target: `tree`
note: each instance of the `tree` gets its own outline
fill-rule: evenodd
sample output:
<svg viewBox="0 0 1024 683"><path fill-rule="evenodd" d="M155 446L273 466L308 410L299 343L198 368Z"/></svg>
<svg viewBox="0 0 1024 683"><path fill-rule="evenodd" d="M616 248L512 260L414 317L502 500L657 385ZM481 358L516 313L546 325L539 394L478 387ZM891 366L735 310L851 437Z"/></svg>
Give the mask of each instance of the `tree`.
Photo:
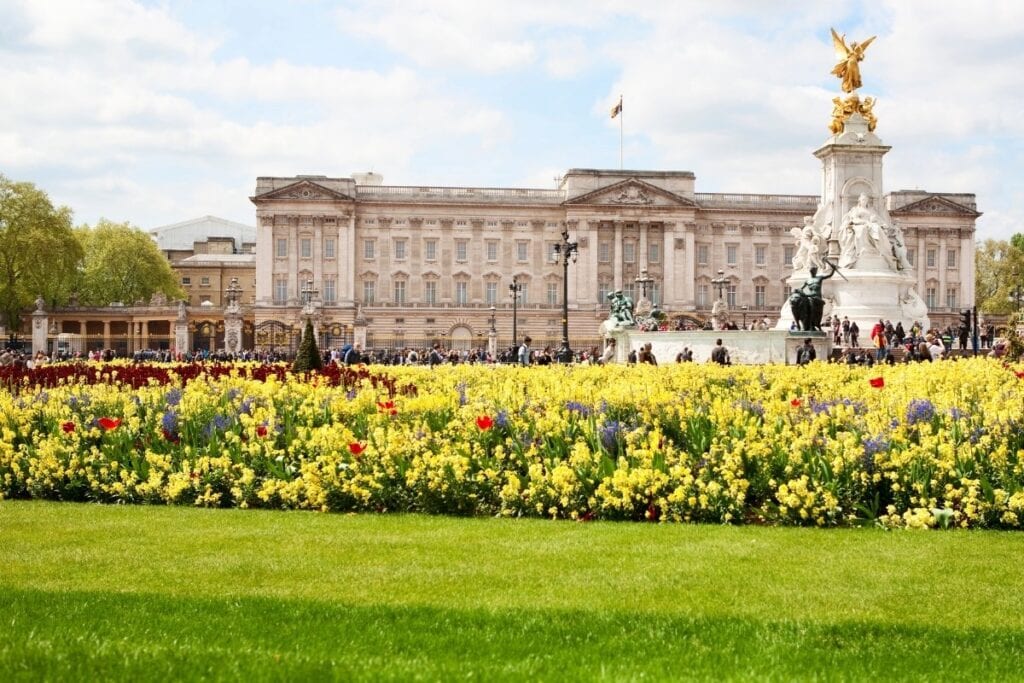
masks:
<svg viewBox="0 0 1024 683"><path fill-rule="evenodd" d="M976 252L976 301L979 308L985 312L1004 314L1016 309L1015 297L1021 294L1024 287L1024 234L1017 233L1008 241L986 240Z"/></svg>
<svg viewBox="0 0 1024 683"><path fill-rule="evenodd" d="M129 305L137 301L148 301L157 291L172 299L185 296L169 263L150 236L129 223L117 223L102 219L95 227L83 226L75 231L84 251L84 259L77 283L80 302L84 305L104 306L116 301Z"/></svg>
<svg viewBox="0 0 1024 683"><path fill-rule="evenodd" d="M72 211L66 207L54 207L47 194L29 182L14 182L0 174L0 313L7 328L15 333L20 327L21 314L40 295L50 306L63 305L67 300L82 258L82 249L75 237L72 225Z"/></svg>
<svg viewBox="0 0 1024 683"><path fill-rule="evenodd" d="M307 318L302 339L293 364L292 370L294 373L307 372L314 370L320 370L322 367L322 359L316 341L314 328L311 319Z"/></svg>

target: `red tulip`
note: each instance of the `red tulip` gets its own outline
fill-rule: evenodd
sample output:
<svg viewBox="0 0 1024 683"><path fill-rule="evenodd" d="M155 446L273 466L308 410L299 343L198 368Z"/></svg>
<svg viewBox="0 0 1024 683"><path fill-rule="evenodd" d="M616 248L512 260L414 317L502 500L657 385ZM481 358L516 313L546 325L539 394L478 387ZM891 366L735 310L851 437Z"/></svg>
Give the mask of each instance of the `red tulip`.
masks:
<svg viewBox="0 0 1024 683"><path fill-rule="evenodd" d="M360 455L365 451L366 447L364 444L357 442L353 442L348 445L349 451L354 455Z"/></svg>
<svg viewBox="0 0 1024 683"><path fill-rule="evenodd" d="M795 398L790 401L791 406L795 408L802 406L802 402L799 398Z"/></svg>
<svg viewBox="0 0 1024 683"><path fill-rule="evenodd" d="M1021 378L1019 379L1024 379L1024 371L1016 371L1015 373L1016 377Z"/></svg>
<svg viewBox="0 0 1024 683"><path fill-rule="evenodd" d="M377 404L379 409L384 412L390 412L391 415L395 414L395 406L394 401L390 401L383 402L378 402Z"/></svg>
<svg viewBox="0 0 1024 683"><path fill-rule="evenodd" d="M880 376L873 378L869 379L870 386L877 388L884 388L884 378Z"/></svg>
<svg viewBox="0 0 1024 683"><path fill-rule="evenodd" d="M479 429L485 431L490 429L494 426L494 421L491 417L486 415L484 415L477 417L476 422Z"/></svg>
<svg viewBox="0 0 1024 683"><path fill-rule="evenodd" d="M62 430L66 433L71 433L75 431L75 424L71 421L67 421L62 424Z"/></svg>
<svg viewBox="0 0 1024 683"><path fill-rule="evenodd" d="M98 424L105 430L110 431L115 429L119 427L122 421L118 418L103 417L98 420Z"/></svg>
<svg viewBox="0 0 1024 683"><path fill-rule="evenodd" d="M257 436L261 438L266 437L268 431L266 425L259 425L256 430Z"/></svg>

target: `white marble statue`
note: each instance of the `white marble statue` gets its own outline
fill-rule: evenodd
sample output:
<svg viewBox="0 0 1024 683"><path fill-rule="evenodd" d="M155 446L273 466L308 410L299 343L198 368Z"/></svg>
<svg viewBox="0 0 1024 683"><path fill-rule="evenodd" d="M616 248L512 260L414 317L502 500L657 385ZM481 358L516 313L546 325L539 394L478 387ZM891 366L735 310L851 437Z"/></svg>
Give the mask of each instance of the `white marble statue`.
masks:
<svg viewBox="0 0 1024 683"><path fill-rule="evenodd" d="M804 220L804 228L794 227L790 231L797 242L797 247L792 260L792 264L794 271L806 270L813 266L823 269L825 264L823 260L827 246L826 238L817 231L813 224L814 218L808 215Z"/></svg>
<svg viewBox="0 0 1024 683"><path fill-rule="evenodd" d="M897 268L903 271L910 271L912 267L909 261L903 232L897 220L893 220L887 229L887 233Z"/></svg>
<svg viewBox="0 0 1024 683"><path fill-rule="evenodd" d="M867 195L861 194L856 205L843 216L838 232L838 239L840 247L839 267L844 268L853 268L864 253L876 253L882 257L891 269L895 269L895 260L884 220L869 206Z"/></svg>

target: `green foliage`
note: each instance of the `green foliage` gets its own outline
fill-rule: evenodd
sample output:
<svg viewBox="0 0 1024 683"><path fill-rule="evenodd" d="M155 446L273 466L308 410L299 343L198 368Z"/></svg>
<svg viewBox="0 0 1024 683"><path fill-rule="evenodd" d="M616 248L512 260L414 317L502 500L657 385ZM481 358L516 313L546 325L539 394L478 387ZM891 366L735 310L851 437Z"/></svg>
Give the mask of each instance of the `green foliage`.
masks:
<svg viewBox="0 0 1024 683"><path fill-rule="evenodd" d="M404 515L351 516L3 501L0 506L5 541L0 546L1 670L27 680L449 680L462 677L477 680L1017 680L1024 633L1016 587L1024 582L1024 534L991 532L887 533L872 529L838 530L556 522L532 520L459 519Z"/></svg>
<svg viewBox="0 0 1024 683"><path fill-rule="evenodd" d="M79 271L76 283L80 303L86 305L104 306L116 301L129 305L139 301L148 302L154 293L161 292L171 299L179 299L185 296L170 265L152 238L140 229L128 223L116 223L103 219L94 227L84 225L75 231L84 251L83 268Z"/></svg>
<svg viewBox="0 0 1024 683"><path fill-rule="evenodd" d="M980 310L988 313L1005 314L1014 311L1016 307L1015 297L1021 293L1017 290L1024 289L1024 234L1018 232L1008 241L987 240L978 247L976 253L976 302Z"/></svg>
<svg viewBox="0 0 1024 683"><path fill-rule="evenodd" d="M322 360L315 337L315 333L311 319L307 319L302 339L295 358L292 369L293 373L307 372L314 370L318 370L322 368Z"/></svg>
<svg viewBox="0 0 1024 683"><path fill-rule="evenodd" d="M0 313L8 329L17 330L20 326L20 315L40 295L50 307L66 304L75 273L82 258L82 248L74 236L71 210L66 207L54 207L46 193L27 182L14 182L0 174Z"/></svg>

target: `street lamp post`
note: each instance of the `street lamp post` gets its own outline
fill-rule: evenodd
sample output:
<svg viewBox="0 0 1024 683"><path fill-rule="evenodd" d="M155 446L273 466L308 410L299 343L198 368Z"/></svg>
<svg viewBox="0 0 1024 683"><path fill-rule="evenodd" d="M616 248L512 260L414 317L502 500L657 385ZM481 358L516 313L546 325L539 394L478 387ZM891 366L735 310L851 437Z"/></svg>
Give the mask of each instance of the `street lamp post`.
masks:
<svg viewBox="0 0 1024 683"><path fill-rule="evenodd" d="M567 228L562 231L562 242L554 245L553 262L561 258L563 266L562 331L561 347L556 355L560 363L570 363L573 358L573 353L569 345L568 330L568 268L571 260L575 264L578 250L578 242L570 242Z"/></svg>
<svg viewBox="0 0 1024 683"><path fill-rule="evenodd" d="M517 305L520 293L522 290L522 284L517 281L516 277L513 277L512 283L509 286L509 294L512 301L512 310L513 314L512 321L512 348L514 353L518 345L517 336Z"/></svg>
<svg viewBox="0 0 1024 683"><path fill-rule="evenodd" d="M490 326L490 332L495 334L496 330L496 308L493 304L490 309L490 316L489 320Z"/></svg>
<svg viewBox="0 0 1024 683"><path fill-rule="evenodd" d="M743 318L742 317L743 323L743 329L745 330L747 329L746 322L747 318L746 318L748 310L749 307L746 304L741 307Z"/></svg>
<svg viewBox="0 0 1024 683"><path fill-rule="evenodd" d="M728 282L728 278L725 277L724 270L719 269L717 272L718 277L712 279L711 282L717 289L719 301L724 301L724 289Z"/></svg>
<svg viewBox="0 0 1024 683"><path fill-rule="evenodd" d="M637 285L641 287L641 298L646 300L647 296L647 290L649 286L653 285L654 281L654 278L650 277L647 270L643 269L640 273L634 280Z"/></svg>

